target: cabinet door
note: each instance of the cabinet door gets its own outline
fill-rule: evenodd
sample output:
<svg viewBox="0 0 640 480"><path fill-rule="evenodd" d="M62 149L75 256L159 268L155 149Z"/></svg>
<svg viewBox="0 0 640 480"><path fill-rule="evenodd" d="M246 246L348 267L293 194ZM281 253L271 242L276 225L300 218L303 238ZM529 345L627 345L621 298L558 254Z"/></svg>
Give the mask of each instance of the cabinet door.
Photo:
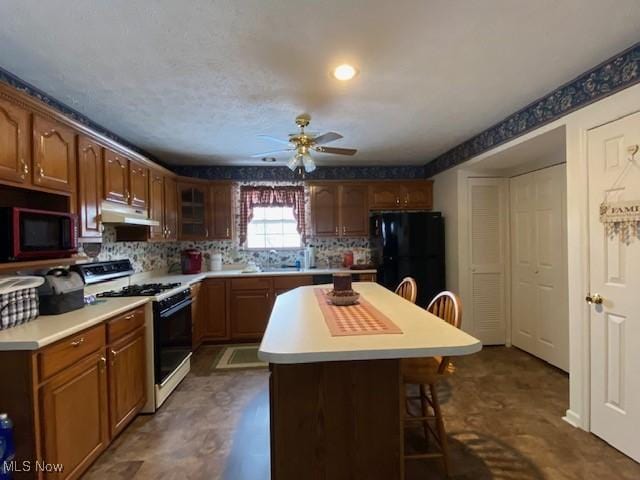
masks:
<svg viewBox="0 0 640 480"><path fill-rule="evenodd" d="M206 340L221 340L229 338L227 319L226 284L225 280L215 279L207 279L203 284L201 292L204 301L202 311L201 326L202 338Z"/></svg>
<svg viewBox="0 0 640 480"><path fill-rule="evenodd" d="M30 184L31 151L29 147L30 143L30 116L29 112L5 100L0 100L0 179L20 184Z"/></svg>
<svg viewBox="0 0 640 480"><path fill-rule="evenodd" d="M151 172L150 177L149 202L149 219L159 221L159 226L151 226L149 238L152 240L161 240L165 238L166 228L164 224L164 177L160 174L155 172Z"/></svg>
<svg viewBox="0 0 640 480"><path fill-rule="evenodd" d="M106 447L109 441L107 380L106 361L102 351L93 355L59 373L43 386L40 392L42 411L42 438L44 457L47 463L59 463L64 465L64 471L60 473L49 473L46 478L61 479L78 478L90 465Z"/></svg>
<svg viewBox="0 0 640 480"><path fill-rule="evenodd" d="M104 198L110 201L123 204L128 204L129 192L129 162L127 158L110 150L106 149L104 153L103 186L104 184Z"/></svg>
<svg viewBox="0 0 640 480"><path fill-rule="evenodd" d="M261 339L264 333L269 319L271 311L271 297L269 289L258 289L256 290L232 290L230 296L230 313L231 335L233 340L252 339Z"/></svg>
<svg viewBox="0 0 640 480"><path fill-rule="evenodd" d="M178 192L179 240L206 240L209 238L208 213L208 190L207 185L178 183Z"/></svg>
<svg viewBox="0 0 640 480"><path fill-rule="evenodd" d="M130 200L129 202L131 206L142 209L146 209L148 204L149 188L149 169L136 162L130 160L129 164L130 186Z"/></svg>
<svg viewBox="0 0 640 480"><path fill-rule="evenodd" d="M375 183L370 186L370 197L369 208L378 210L383 209L396 209L401 207L401 199L402 191L400 184L393 182L382 182L380 183Z"/></svg>
<svg viewBox="0 0 640 480"><path fill-rule="evenodd" d="M338 184L316 184L311 186L311 205L312 227L315 236L324 237L334 237L339 235Z"/></svg>
<svg viewBox="0 0 640 480"><path fill-rule="evenodd" d="M33 150L33 159L34 163L33 174L33 181L36 185L66 192L72 192L76 190L75 185L76 161L75 132L70 128L48 119L34 115L33 128L34 145Z"/></svg>
<svg viewBox="0 0 640 480"><path fill-rule="evenodd" d="M212 185L210 188L210 206L211 216L210 239L231 239L232 235L232 220L233 216L232 209L232 189L231 185Z"/></svg>
<svg viewBox="0 0 640 480"><path fill-rule="evenodd" d="M432 181L425 181L423 182L408 182L402 185L402 207L408 209L432 210L433 206Z"/></svg>
<svg viewBox="0 0 640 480"><path fill-rule="evenodd" d="M353 185L347 184L340 187L340 234L343 236L368 236L369 230L368 191L368 185Z"/></svg>
<svg viewBox="0 0 640 480"><path fill-rule="evenodd" d="M109 394L110 400L109 404L110 430L112 438L125 428L128 423L136 416L146 401L146 363L145 328L143 327L134 333L113 344L109 348Z"/></svg>
<svg viewBox="0 0 640 480"><path fill-rule="evenodd" d="M169 240L177 240L178 230L178 216L177 193L177 182L172 177L165 177L164 188L164 222L166 234L166 238Z"/></svg>
<svg viewBox="0 0 640 480"><path fill-rule="evenodd" d="M103 171L102 167L103 157L103 148L88 137L81 135L78 140L78 173L79 177L78 186L78 201L80 217L80 236L85 238L92 237L96 237L100 238L102 234L100 219L101 212Z"/></svg>

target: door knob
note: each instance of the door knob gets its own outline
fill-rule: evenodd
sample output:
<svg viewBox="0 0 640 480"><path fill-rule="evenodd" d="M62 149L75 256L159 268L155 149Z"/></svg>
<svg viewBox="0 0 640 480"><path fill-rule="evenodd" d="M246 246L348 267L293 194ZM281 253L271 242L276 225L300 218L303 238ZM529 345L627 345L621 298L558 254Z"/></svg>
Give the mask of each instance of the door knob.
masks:
<svg viewBox="0 0 640 480"><path fill-rule="evenodd" d="M600 305L603 303L603 299L601 295L597 294L588 294L585 299L588 304L593 304Z"/></svg>

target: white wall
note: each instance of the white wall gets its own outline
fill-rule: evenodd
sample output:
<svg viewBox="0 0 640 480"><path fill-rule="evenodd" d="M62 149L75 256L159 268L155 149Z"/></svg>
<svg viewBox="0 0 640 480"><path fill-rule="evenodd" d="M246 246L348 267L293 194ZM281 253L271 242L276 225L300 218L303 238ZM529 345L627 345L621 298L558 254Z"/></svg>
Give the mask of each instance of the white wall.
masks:
<svg viewBox="0 0 640 480"><path fill-rule="evenodd" d="M434 209L443 213L445 224L445 250L446 272L446 289L459 293L458 272L458 251L457 251L458 239L458 174L456 170L451 169L438 175L434 184Z"/></svg>
<svg viewBox="0 0 640 480"><path fill-rule="evenodd" d="M581 109L529 133L471 159L463 164L465 168L563 125L566 131L567 193L567 234L568 256L569 310L570 334L570 404L565 419L576 426L589 430L590 355L589 350L589 313L584 297L589 288L588 252L587 163L586 155L587 131L596 127L640 110L640 85L636 85ZM434 176L434 209L444 211L456 218L461 218L460 202L452 202L445 186L450 185L452 174L462 168L458 167ZM447 262L454 252L460 257L462 250L459 227L455 235L447 238ZM460 271L456 284L461 284ZM456 195L460 196L461 191L458 187ZM444 183L444 187L438 187L439 182Z"/></svg>

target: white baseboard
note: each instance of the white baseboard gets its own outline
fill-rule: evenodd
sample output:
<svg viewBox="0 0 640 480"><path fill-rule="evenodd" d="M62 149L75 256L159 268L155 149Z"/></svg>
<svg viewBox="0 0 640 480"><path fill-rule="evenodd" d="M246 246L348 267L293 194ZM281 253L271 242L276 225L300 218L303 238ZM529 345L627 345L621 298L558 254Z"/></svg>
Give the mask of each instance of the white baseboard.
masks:
<svg viewBox="0 0 640 480"><path fill-rule="evenodd" d="M568 411L567 409L565 416L561 418L569 424L576 428L581 428L582 423L581 418L578 414L569 409Z"/></svg>

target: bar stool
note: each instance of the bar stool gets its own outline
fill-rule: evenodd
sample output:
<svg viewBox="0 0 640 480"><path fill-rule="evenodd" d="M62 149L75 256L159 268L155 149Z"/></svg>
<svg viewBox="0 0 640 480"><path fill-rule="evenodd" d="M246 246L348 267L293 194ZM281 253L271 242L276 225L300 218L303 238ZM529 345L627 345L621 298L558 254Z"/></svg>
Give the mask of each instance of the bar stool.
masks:
<svg viewBox="0 0 640 480"><path fill-rule="evenodd" d="M394 292L412 303L416 303L417 293L417 285L415 281L412 277L405 277L398 286Z"/></svg>
<svg viewBox="0 0 640 480"><path fill-rule="evenodd" d="M405 460L438 458L442 459L445 475L449 478L449 455L445 427L438 397L436 385L439 379L453 372L448 357L433 357L429 358L422 358L402 359L401 364L403 383L402 391L406 408L404 427L409 423L421 422L423 426L425 438L428 444L429 434L433 435L439 448L440 452L404 455ZM458 296L452 292L444 291L437 295L428 306L427 310L455 327L460 328L462 316L462 305ZM419 399L421 406L421 416L412 416L409 411L409 402L413 399ZM407 396L406 391L406 385L419 385L419 396ZM435 428L428 422L434 420ZM429 409L434 413L430 414Z"/></svg>

